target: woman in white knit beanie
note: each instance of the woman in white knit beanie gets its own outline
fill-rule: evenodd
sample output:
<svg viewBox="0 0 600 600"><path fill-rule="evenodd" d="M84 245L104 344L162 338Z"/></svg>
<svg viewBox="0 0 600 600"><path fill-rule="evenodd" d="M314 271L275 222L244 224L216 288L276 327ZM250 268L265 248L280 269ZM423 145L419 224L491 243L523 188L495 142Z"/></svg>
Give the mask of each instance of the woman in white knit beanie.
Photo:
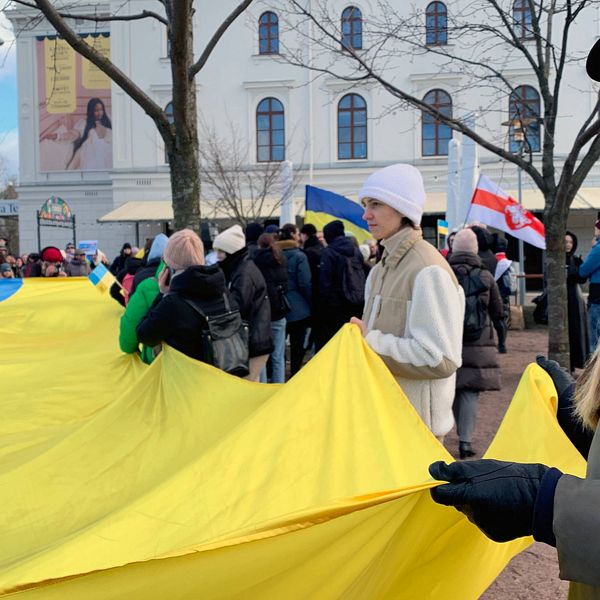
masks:
<svg viewBox="0 0 600 600"><path fill-rule="evenodd" d="M423 239L420 224L426 197L421 173L414 167L406 164L396 164L375 172L367 179L358 195L365 211L364 217L372 234L384 246L381 260L370 272L366 287L363 319L352 319L360 328L369 346L379 354L425 423L439 439L453 427L452 405L454 396L455 373L461 362L462 335L464 308L464 296L448 264L437 250Z"/></svg>

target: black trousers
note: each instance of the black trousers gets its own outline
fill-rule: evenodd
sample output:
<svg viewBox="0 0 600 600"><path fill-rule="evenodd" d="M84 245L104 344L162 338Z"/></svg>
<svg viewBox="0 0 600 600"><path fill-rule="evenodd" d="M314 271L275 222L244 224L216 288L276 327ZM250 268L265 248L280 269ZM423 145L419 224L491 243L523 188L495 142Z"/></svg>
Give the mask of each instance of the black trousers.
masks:
<svg viewBox="0 0 600 600"><path fill-rule="evenodd" d="M300 369L305 351L304 343L307 329L310 325L310 318L308 318L286 323L286 332L290 339L290 370L291 376L295 375Z"/></svg>

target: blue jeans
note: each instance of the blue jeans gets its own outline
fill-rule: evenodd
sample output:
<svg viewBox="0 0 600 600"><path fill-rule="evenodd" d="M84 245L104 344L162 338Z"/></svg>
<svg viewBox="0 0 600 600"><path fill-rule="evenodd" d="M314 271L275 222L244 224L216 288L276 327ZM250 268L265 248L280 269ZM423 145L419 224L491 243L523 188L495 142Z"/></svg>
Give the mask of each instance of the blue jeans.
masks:
<svg viewBox="0 0 600 600"><path fill-rule="evenodd" d="M274 349L271 354L272 372L272 378L271 383L285 383L285 350L286 328L286 319L282 318L271 322ZM266 366L260 373L260 383L268 383Z"/></svg>
<svg viewBox="0 0 600 600"><path fill-rule="evenodd" d="M596 349L600 335L600 304L589 304L588 307L589 331L590 353L593 353Z"/></svg>

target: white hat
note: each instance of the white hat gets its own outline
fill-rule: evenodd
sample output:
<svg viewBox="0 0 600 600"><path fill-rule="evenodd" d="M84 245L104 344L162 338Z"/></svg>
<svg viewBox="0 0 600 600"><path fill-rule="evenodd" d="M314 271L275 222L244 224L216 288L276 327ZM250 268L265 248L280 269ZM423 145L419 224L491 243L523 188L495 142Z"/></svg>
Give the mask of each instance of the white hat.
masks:
<svg viewBox="0 0 600 600"><path fill-rule="evenodd" d="M416 225L420 224L426 197L422 176L416 168L407 164L396 164L384 168L374 173L365 181L358 195L360 202L365 198L371 198L383 202L411 220Z"/></svg>
<svg viewBox="0 0 600 600"><path fill-rule="evenodd" d="M217 235L214 240L213 244L213 248L217 250L221 250L229 254L233 254L245 247L246 241L244 233L240 225L236 224Z"/></svg>

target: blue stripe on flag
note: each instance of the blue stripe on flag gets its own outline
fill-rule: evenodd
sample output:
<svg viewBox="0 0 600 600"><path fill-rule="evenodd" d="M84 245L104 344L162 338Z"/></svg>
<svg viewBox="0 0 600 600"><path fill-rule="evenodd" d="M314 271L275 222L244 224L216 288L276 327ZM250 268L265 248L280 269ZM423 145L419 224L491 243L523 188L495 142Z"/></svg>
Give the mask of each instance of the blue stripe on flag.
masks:
<svg viewBox="0 0 600 600"><path fill-rule="evenodd" d="M308 185L306 185L306 210L309 211L330 214L333 220L337 218L347 220L362 229L368 231L368 226L366 222L362 217L364 211L362 207L358 204L341 195Z"/></svg>
<svg viewBox="0 0 600 600"><path fill-rule="evenodd" d="M20 289L23 284L23 279L0 279L0 302L5 300L13 295Z"/></svg>
<svg viewBox="0 0 600 600"><path fill-rule="evenodd" d="M91 282L95 285L98 285L101 280L109 271L104 264L99 264L90 274L88 277Z"/></svg>

